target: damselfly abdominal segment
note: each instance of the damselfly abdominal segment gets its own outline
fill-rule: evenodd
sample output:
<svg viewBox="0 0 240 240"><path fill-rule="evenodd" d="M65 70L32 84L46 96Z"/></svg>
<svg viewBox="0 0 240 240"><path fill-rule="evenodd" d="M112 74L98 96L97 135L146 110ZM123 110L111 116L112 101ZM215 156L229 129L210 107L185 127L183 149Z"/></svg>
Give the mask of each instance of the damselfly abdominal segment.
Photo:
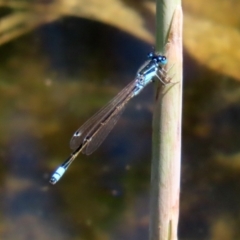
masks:
<svg viewBox="0 0 240 240"><path fill-rule="evenodd" d="M166 80L163 67L167 62L166 57L151 51L148 55L148 60L142 65L138 71L134 80L130 83L115 96L106 106L101 109L94 115L85 123L74 133L70 142L70 146L73 151L71 155L57 168L50 179L50 183L54 184L61 178L75 158L76 158L81 151L84 154L89 155L95 151L100 145L107 136L118 120L126 105L130 99L137 95L151 82L152 82L154 77L157 77L163 84L167 84Z"/></svg>

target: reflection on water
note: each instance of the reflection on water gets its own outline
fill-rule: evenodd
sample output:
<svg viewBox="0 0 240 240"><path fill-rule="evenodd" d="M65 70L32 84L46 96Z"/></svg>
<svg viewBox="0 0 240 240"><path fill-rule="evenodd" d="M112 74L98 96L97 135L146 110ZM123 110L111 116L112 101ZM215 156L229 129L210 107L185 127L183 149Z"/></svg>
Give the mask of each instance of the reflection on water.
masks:
<svg viewBox="0 0 240 240"><path fill-rule="evenodd" d="M141 95L132 100L116 127L99 149L90 156L80 155L57 186L49 186L48 181L51 172L70 154L69 143L70 137L75 130L131 80L139 66L145 59L146 53L152 48L116 30L93 22L74 19L67 19L45 26L31 34L0 47L1 137L1 192L2 198L1 239L148 239L148 215L151 149L151 112L153 100L152 87L148 87ZM239 177L239 106L239 84L200 66L186 54L185 59L185 84L183 128L183 154L181 211L179 233L181 239L218 239L221 235L228 239L239 239L238 227Z"/></svg>

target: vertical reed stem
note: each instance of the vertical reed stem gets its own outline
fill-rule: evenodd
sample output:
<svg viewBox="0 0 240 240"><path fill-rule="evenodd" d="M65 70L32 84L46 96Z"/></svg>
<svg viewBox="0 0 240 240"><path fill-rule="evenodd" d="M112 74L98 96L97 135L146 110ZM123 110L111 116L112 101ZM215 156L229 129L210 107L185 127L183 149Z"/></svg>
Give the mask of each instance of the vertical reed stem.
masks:
<svg viewBox="0 0 240 240"><path fill-rule="evenodd" d="M150 240L177 240L177 231L179 208L180 176L181 139L181 122L182 100L182 12L180 0L157 0L157 50L163 51L166 46L166 55L168 59L167 69L171 68L167 75L171 78L171 83L161 87L160 83L156 84L156 100L153 119L153 151L151 171L150 215Z"/></svg>

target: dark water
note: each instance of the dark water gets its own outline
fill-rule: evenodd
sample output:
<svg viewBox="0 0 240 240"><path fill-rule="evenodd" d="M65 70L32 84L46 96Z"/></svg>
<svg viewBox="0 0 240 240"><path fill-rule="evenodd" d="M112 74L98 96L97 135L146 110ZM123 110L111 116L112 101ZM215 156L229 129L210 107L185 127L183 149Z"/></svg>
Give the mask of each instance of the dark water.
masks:
<svg viewBox="0 0 240 240"><path fill-rule="evenodd" d="M73 132L129 82L132 80L138 68L146 58L146 54L151 51L151 47L116 29L95 22L74 18L68 18L42 27L30 34L4 45L0 49L1 135L0 141L1 151L0 169L1 173L1 239L128 239L148 239L151 144L151 124L153 101L152 85L146 88L142 94L131 101L119 122L106 140L95 153L90 156L80 155L57 185L52 186L47 182L53 170L70 154L69 141ZM209 70L201 66L185 53L184 83L183 135L181 209L179 231L180 239L218 239L216 233L226 237L220 239L240 239L237 228L239 221L240 183L240 157L239 152L240 146L239 122L240 118L239 83Z"/></svg>
<svg viewBox="0 0 240 240"><path fill-rule="evenodd" d="M70 154L69 141L72 133L95 112L114 96L119 90L132 80L138 67L146 59L146 55L152 48L113 28L85 20L70 18L40 28L31 34L24 36L1 47L1 87L1 125L2 215L3 233L4 239L72 239L79 237L83 239L100 239L108 237L121 238L130 234L132 238L147 237L148 195L151 149L151 128L152 88L150 87L141 95L130 103L118 124L102 146L91 156L81 156L76 160L62 180L55 186L50 186L48 182L51 172Z"/></svg>

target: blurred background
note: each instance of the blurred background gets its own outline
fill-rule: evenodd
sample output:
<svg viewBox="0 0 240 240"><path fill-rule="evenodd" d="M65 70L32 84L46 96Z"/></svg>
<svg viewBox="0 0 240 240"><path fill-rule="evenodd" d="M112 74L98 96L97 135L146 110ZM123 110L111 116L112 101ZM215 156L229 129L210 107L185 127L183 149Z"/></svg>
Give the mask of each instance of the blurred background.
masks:
<svg viewBox="0 0 240 240"><path fill-rule="evenodd" d="M136 240L148 239L150 175L151 153L151 126L153 103L153 86L149 86L138 96L130 101L123 115L114 129L100 147L90 156L80 155L55 187L47 183L54 169L70 155L69 141L74 131L133 79L138 68L146 60L146 54L154 47L155 13L155 2L148 0L64 0L7 0L0 0L0 104L1 108L0 127L0 203L1 208L0 221L0 238L6 240L82 239L87 240L123 239ZM194 0L183 0L184 18L184 79L181 196L179 226L179 240L205 239L216 240L240 239L240 86L240 73L239 69L240 55L240 20L239 16L240 4L239 0Z"/></svg>

